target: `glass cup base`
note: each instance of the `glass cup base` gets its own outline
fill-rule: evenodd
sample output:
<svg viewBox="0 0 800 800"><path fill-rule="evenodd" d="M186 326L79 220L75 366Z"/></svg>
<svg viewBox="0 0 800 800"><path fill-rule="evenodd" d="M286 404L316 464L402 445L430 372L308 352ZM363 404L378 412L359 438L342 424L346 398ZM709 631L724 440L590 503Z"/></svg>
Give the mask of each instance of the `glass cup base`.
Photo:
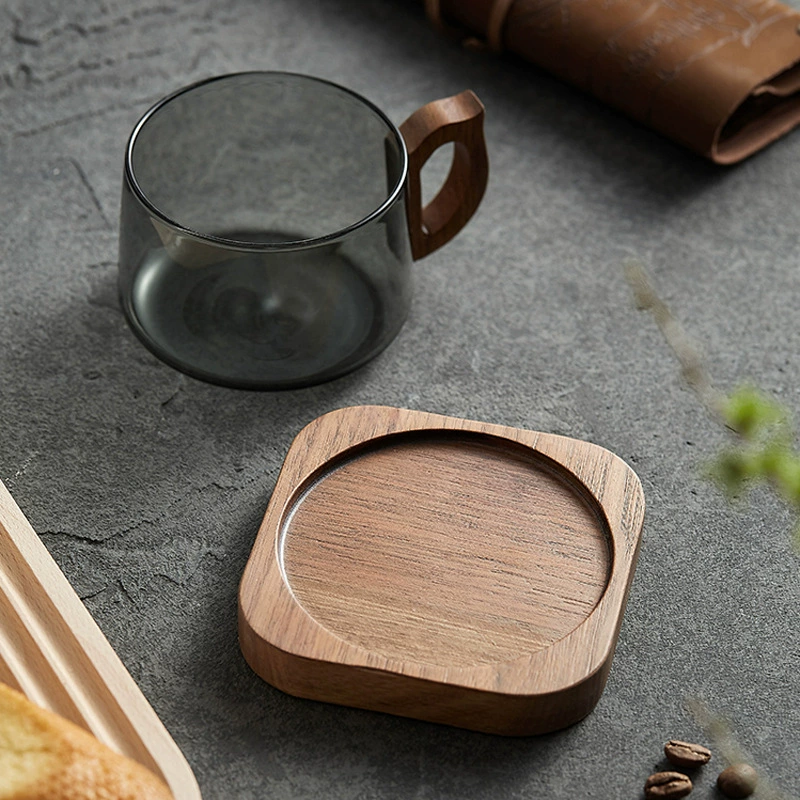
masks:
<svg viewBox="0 0 800 800"><path fill-rule="evenodd" d="M188 268L172 260L163 248L152 251L139 268L124 310L138 335L156 355L182 371L213 383L244 388L293 388L329 380L358 367L377 354L381 315L379 298L356 266L344 258L311 251L271 255L267 266L258 254L246 254L212 265Z"/></svg>

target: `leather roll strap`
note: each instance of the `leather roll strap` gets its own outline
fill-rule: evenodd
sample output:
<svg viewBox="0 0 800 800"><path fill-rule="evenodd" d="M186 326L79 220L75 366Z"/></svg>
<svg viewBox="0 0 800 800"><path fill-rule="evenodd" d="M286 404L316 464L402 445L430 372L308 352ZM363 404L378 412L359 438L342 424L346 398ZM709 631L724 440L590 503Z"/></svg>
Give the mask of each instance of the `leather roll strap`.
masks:
<svg viewBox="0 0 800 800"><path fill-rule="evenodd" d="M484 45L490 50L499 53L503 51L503 33L507 17L511 7L516 0L494 0L491 7L485 33L486 40ZM454 27L443 20L441 9L441 0L425 0L425 7L428 18L439 31L448 35L464 40L474 46L477 40L469 36L468 32L461 28Z"/></svg>

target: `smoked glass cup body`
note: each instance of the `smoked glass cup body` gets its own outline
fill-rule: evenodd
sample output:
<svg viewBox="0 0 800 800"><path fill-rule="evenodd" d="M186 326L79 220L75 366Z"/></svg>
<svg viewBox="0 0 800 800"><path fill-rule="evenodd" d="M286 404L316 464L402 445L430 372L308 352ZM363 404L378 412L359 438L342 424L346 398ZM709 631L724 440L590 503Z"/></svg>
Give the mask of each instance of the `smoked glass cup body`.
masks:
<svg viewBox="0 0 800 800"><path fill-rule="evenodd" d="M410 190L419 206L419 167L415 168L415 183L409 183L409 150L399 129L373 104L349 90L323 80L295 74L261 72L222 76L182 89L153 106L136 125L127 145L121 209L119 292L127 320L142 342L162 360L197 378L233 387L271 389L298 387L329 380L359 367L386 347L404 323L411 301L410 265L423 252L411 242L437 232L425 228L424 208L412 234L408 207ZM444 222L432 220L432 228L462 227L467 203L445 197L436 207ZM474 169L472 150L461 143L445 188ZM443 125L417 122L423 152L438 145Z"/></svg>

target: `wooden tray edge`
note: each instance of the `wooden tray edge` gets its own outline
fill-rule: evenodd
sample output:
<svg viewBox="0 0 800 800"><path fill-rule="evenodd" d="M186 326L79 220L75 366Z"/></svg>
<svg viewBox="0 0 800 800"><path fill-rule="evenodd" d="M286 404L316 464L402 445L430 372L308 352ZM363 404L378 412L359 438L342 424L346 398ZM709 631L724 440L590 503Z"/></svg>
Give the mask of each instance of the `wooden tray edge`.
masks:
<svg viewBox="0 0 800 800"><path fill-rule="evenodd" d="M0 573L0 591L6 604L17 609L17 621L29 633L28 642L36 644L40 652L23 654L17 663L29 663L32 657L39 661L48 677L59 681L61 693L72 712L70 716L108 746L138 761L162 777L177 800L201 800L199 786L185 758L94 620L29 523L4 485L0 481L0 539L4 540ZM35 701L52 694L52 687L41 686ZM28 673L24 678L34 687L40 679ZM113 699L111 706L97 700L98 696ZM55 713L63 713L62 708L51 708Z"/></svg>

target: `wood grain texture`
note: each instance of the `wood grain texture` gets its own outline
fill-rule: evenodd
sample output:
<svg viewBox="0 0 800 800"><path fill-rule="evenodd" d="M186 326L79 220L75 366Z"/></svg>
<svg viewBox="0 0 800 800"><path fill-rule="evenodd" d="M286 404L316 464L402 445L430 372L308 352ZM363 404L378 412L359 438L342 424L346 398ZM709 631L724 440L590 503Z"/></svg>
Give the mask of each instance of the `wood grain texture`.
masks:
<svg viewBox="0 0 800 800"><path fill-rule="evenodd" d="M23 693L33 702L62 716L85 729L114 750L141 763L167 783L176 800L199 800L201 795L193 774L180 751L90 615L4 486L0 482L0 680Z"/></svg>
<svg viewBox="0 0 800 800"><path fill-rule="evenodd" d="M292 443L242 579L239 602L240 642L247 661L266 680L291 694L504 734L539 733L572 724L593 709L604 686L636 558L645 506L638 478L622 460L599 446L551 435L399 409L362 407L334 411L309 424Z"/></svg>
<svg viewBox="0 0 800 800"><path fill-rule="evenodd" d="M410 240L414 259L419 259L429 254L454 237L475 213L485 192L488 180L488 158L483 130L484 107L475 94L468 90L455 96L431 102L414 112L400 127L408 152L408 181L406 201ZM421 172L425 163L438 148L453 142L453 163L442 187L430 203L422 208Z"/></svg>
<svg viewBox="0 0 800 800"><path fill-rule="evenodd" d="M459 436L382 442L325 475L291 508L282 531L283 569L297 600L314 619L340 638L387 657L450 666L502 663L550 645L582 623L604 592L611 562L605 527L592 507L552 471L527 454L476 438Z"/></svg>

